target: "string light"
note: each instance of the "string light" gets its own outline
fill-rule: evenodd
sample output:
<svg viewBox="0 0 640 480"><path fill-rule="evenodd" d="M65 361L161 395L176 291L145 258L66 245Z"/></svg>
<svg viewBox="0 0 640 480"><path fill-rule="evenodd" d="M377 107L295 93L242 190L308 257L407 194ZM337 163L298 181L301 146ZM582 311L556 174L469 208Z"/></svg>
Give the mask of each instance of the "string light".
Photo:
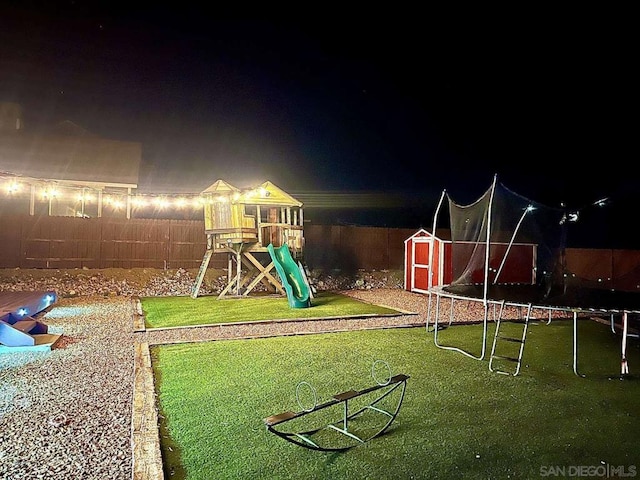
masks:
<svg viewBox="0 0 640 480"><path fill-rule="evenodd" d="M9 181L6 187L6 190L8 194L12 195L18 193L20 190L21 184L15 181Z"/></svg>
<svg viewBox="0 0 640 480"><path fill-rule="evenodd" d="M164 210L173 208L180 209L192 208L196 209L201 208L206 204L211 204L217 201L229 201L228 197L213 198L210 194L204 196L198 193L176 194L165 193L161 194L125 193L115 192L104 189L94 188L64 183L60 185L56 183L40 181L33 179L20 179L13 177L0 176L0 181L5 180L4 190L8 196L17 197L25 194L30 195L30 187L35 187L36 198L42 201L48 201L54 199L61 201L67 200L87 204L96 204L101 190L103 194L102 201L104 205L117 210L126 208L128 199L132 207L140 209L152 206L159 209Z"/></svg>
<svg viewBox="0 0 640 480"><path fill-rule="evenodd" d="M244 198L248 200L252 198L267 198L271 193L263 186L243 191L236 191L225 194L199 193L174 194L170 193L154 194L119 192L113 189L125 187L108 186L94 187L83 185L79 185L66 181L54 181L0 174L0 182L5 181L4 192L13 197L27 197L35 193L35 199L45 202L53 200L75 202L85 205L97 205L101 196L103 206L117 210L126 209L128 204L134 209L155 208L159 210L177 209L182 210L190 208L195 209L200 209L207 205L212 205L216 203L234 203Z"/></svg>

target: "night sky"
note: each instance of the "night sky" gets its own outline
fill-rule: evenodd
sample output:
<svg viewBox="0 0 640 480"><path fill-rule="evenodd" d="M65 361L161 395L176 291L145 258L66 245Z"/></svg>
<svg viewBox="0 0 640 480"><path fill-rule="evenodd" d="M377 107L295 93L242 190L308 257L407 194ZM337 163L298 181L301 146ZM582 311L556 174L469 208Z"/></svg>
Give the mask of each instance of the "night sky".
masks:
<svg viewBox="0 0 640 480"><path fill-rule="evenodd" d="M108 2L72 2L0 6L0 101L14 101L22 104L28 130L69 119L91 132L107 138L142 142L144 151L139 190L156 193L199 192L220 178L243 188L269 180L303 201L311 220L383 226L430 227L436 204L444 188L461 203L472 202L488 189L495 174L510 190L554 207L563 202L576 209L607 196L620 208L635 201L637 148L631 141L631 121L637 114L636 39L632 36L631 13L621 7L530 9L497 8L493 10L420 6L420 10L363 8L350 11L324 4L259 12L249 7L233 12L212 4L207 7L117 7Z"/></svg>

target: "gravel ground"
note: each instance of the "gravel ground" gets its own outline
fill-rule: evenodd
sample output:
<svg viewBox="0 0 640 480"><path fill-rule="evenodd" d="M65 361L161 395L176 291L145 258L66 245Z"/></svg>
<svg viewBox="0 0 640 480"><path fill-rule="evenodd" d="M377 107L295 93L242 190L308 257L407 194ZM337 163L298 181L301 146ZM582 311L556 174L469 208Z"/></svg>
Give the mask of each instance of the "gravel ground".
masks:
<svg viewBox="0 0 640 480"><path fill-rule="evenodd" d="M266 336L416 325L425 325L428 304L428 296L404 291L391 274L361 274L349 283L345 278L327 277L317 282L325 290L337 290L362 300L417 313L395 317L262 323L133 333L134 299L141 296L189 293L193 278L187 271L180 271L165 278L165 282L154 280L144 286L133 287L131 281L113 278L104 285L105 275L93 272L83 273L82 282L70 284L60 274L55 280L16 275L0 278L0 290L57 290L60 299L42 319L49 327L50 333L64 333L52 352L0 354L0 479L131 479L133 470L131 438L134 346L136 342L158 343ZM459 304L456 311L457 321L478 321L478 309ZM448 315L448 309L443 306L443 315Z"/></svg>
<svg viewBox="0 0 640 480"><path fill-rule="evenodd" d="M111 298L87 297L73 300L63 299L43 317L53 334L65 332L52 352L0 354L0 479L131 479L131 425L134 340L131 323L131 301L124 297Z"/></svg>

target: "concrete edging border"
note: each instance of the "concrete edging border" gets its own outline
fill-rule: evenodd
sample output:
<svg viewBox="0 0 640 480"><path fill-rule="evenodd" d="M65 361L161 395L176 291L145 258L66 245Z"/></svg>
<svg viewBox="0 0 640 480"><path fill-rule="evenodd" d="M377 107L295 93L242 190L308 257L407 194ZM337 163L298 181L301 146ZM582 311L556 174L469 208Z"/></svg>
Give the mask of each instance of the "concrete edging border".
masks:
<svg viewBox="0 0 640 480"><path fill-rule="evenodd" d="M148 343L136 343L134 358L134 378L132 424L132 436L131 440L133 457L132 474L133 480L164 480L163 465L160 445L157 409L155 399L155 388Z"/></svg>

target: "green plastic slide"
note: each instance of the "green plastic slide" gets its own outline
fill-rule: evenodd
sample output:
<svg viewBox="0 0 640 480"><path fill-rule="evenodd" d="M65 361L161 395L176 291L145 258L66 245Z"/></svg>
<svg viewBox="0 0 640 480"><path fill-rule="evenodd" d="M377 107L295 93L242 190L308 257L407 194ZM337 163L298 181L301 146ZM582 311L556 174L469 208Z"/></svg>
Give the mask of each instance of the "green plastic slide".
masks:
<svg viewBox="0 0 640 480"><path fill-rule="evenodd" d="M292 308L306 308L311 306L311 301L310 288L306 277L303 273L300 266L292 257L287 244L286 243L280 247L275 248L271 243L267 247L283 286L287 295L289 306Z"/></svg>

